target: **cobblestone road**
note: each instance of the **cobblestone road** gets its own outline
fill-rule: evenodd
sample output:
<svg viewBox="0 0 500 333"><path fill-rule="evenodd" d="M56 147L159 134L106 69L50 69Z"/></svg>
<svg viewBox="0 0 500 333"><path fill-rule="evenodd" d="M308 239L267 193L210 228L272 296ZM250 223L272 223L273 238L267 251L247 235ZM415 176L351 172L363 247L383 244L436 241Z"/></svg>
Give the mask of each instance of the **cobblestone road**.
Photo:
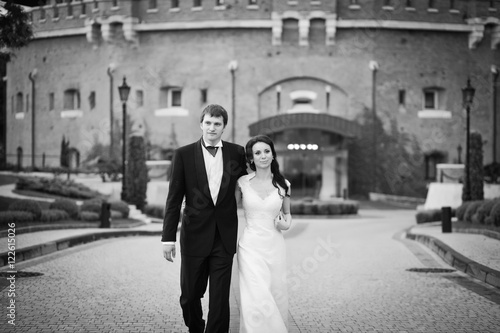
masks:
<svg viewBox="0 0 500 333"><path fill-rule="evenodd" d="M420 244L402 238L402 230L414 224L413 212L375 212L365 211L359 218L325 220L319 219L295 220L293 228L286 233L288 255L290 306L290 332L500 332L500 292L484 285L473 282L463 274L457 272L441 274L408 272L408 268L449 267ZM178 301L179 293L179 258L172 264L167 264L161 256L161 245L158 237L132 237L98 241L16 265L18 270L43 273L43 276L17 279L15 283L16 324L15 328L7 323L8 287L1 292L0 303L3 311L0 332L187 332L183 325ZM238 279L233 279L231 332L238 332Z"/></svg>

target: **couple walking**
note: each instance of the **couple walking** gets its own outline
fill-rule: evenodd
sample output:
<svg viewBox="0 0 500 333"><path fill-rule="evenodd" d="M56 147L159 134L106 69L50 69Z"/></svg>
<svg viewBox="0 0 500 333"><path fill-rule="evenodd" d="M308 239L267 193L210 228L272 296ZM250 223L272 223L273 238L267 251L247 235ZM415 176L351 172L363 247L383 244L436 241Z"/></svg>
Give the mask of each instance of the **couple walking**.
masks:
<svg viewBox="0 0 500 333"><path fill-rule="evenodd" d="M181 291L180 302L185 323L190 332L224 333L229 331L229 297L233 256L237 251L240 287L240 332L272 333L287 332L287 314L288 310L285 245L281 231L289 228L291 223L290 206L290 185L280 173L273 142L265 135L250 138L245 149L241 146L220 140L229 118L226 111L221 105L208 105L201 114L200 123L202 137L199 141L177 149L172 161L170 182L166 205L162 234L163 254L166 260L172 261L176 254L176 236L182 204L185 198L180 235L181 265ZM237 229L238 225L237 206L241 200L247 223L237 247ZM206 324L203 319L201 300L209 284L209 310ZM247 161L252 172L247 175Z"/></svg>

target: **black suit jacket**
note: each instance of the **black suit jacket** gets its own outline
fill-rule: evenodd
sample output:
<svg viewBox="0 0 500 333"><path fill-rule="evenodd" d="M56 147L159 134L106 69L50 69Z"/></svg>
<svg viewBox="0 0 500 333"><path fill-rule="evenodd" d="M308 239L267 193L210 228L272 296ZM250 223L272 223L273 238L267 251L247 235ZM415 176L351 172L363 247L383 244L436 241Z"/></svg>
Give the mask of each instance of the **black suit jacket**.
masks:
<svg viewBox="0 0 500 333"><path fill-rule="evenodd" d="M215 206L210 193L202 150L201 140L180 148L175 151L171 166L170 181L163 224L162 241L175 241L183 198L186 197L186 205L183 212L180 236L180 245L182 254L190 256L207 256L211 252L217 224L223 244L227 251L232 254L236 253L237 230L238 225L237 210L237 204L235 198L235 188L238 178L246 173L246 166L244 148L238 145L223 141L222 151L223 155L223 173L221 185Z"/></svg>

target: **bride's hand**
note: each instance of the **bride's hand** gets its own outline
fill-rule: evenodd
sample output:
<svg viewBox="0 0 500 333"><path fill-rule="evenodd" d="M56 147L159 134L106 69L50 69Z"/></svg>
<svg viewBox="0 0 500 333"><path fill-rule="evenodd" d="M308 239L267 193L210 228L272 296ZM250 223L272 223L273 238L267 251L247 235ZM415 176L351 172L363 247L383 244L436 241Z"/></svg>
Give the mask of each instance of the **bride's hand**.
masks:
<svg viewBox="0 0 500 333"><path fill-rule="evenodd" d="M289 214L283 214L283 212L281 210L278 215L274 220L275 227L279 230L287 230L290 228L291 224L291 215Z"/></svg>

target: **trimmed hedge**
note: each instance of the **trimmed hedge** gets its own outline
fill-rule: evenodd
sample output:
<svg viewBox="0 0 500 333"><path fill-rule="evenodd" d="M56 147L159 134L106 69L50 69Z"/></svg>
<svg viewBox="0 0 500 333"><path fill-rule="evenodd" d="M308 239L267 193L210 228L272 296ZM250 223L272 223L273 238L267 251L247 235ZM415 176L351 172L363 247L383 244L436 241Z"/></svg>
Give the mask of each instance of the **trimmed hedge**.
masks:
<svg viewBox="0 0 500 333"><path fill-rule="evenodd" d="M465 213L468 207L468 205L472 202L468 201L464 201L456 210L456 215L458 220L463 221L464 219Z"/></svg>
<svg viewBox="0 0 500 333"><path fill-rule="evenodd" d="M144 213L149 216L158 218L163 219L164 217L164 211L165 207L162 205L146 205L144 209Z"/></svg>
<svg viewBox="0 0 500 333"><path fill-rule="evenodd" d="M291 214L294 215L343 215L358 214L359 206L358 202L354 201L347 200L343 201L321 201L317 200L307 201L297 201L291 201Z"/></svg>
<svg viewBox="0 0 500 333"><path fill-rule="evenodd" d="M16 185L16 189L21 190L28 190L68 197L79 199L88 199L102 196L100 193L92 190L88 187L70 180L62 180L58 178L28 177L19 177Z"/></svg>
<svg viewBox="0 0 500 333"><path fill-rule="evenodd" d="M101 215L102 203L104 201L97 199L94 199L90 200L84 201L80 207L80 215L84 212L92 212L96 214L98 214L97 215L99 219L100 213Z"/></svg>
<svg viewBox="0 0 500 333"><path fill-rule="evenodd" d="M487 201L483 201L479 207L476 212L472 217L472 222L474 223L481 224L485 224L485 219L490 215L491 211L494 206L496 202L495 200L485 200Z"/></svg>
<svg viewBox="0 0 500 333"><path fill-rule="evenodd" d="M91 222L95 221L99 221L100 217L97 213L89 211L82 211L80 214L80 219L83 221L91 221Z"/></svg>
<svg viewBox="0 0 500 333"><path fill-rule="evenodd" d="M428 210L422 210L417 212L416 216L416 220L417 224L429 223L430 222L438 222L442 221L442 209L430 209ZM451 217L452 217L456 216L457 212L457 210L453 209L451 209Z"/></svg>
<svg viewBox="0 0 500 333"><path fill-rule="evenodd" d="M2 225L13 222L17 223L18 222L31 222L35 220L34 216L33 214L29 212L17 211L2 211L4 212L0 212L0 225Z"/></svg>
<svg viewBox="0 0 500 333"><path fill-rule="evenodd" d="M485 224L489 225L500 226L500 200L495 200L495 203L492 209L491 210L490 214L485 220Z"/></svg>
<svg viewBox="0 0 500 333"><path fill-rule="evenodd" d="M42 210L40 206L37 201L28 199L24 200L23 198L22 200L18 200L14 202L10 205L8 210L11 211L16 211L27 212L33 214L34 218L34 219L39 220L42 214Z"/></svg>
<svg viewBox="0 0 500 333"><path fill-rule="evenodd" d="M70 218L69 214L66 211L62 210L55 209L51 209L49 210L42 210L42 214L40 220L42 222L53 222L57 221L66 220Z"/></svg>
<svg viewBox="0 0 500 333"><path fill-rule="evenodd" d="M473 216L479 208L482 205L483 201L473 201L467 206L463 219L463 221L471 223L473 222L472 219Z"/></svg>
<svg viewBox="0 0 500 333"><path fill-rule="evenodd" d="M130 210L128 204L122 201L113 201L108 203L110 203L110 208L112 211L116 211L120 213L122 218L128 218Z"/></svg>
<svg viewBox="0 0 500 333"><path fill-rule="evenodd" d="M79 208L75 201L67 199L58 199L56 200L50 204L49 209L54 210L60 210L64 211L72 218L78 218L79 214Z"/></svg>

